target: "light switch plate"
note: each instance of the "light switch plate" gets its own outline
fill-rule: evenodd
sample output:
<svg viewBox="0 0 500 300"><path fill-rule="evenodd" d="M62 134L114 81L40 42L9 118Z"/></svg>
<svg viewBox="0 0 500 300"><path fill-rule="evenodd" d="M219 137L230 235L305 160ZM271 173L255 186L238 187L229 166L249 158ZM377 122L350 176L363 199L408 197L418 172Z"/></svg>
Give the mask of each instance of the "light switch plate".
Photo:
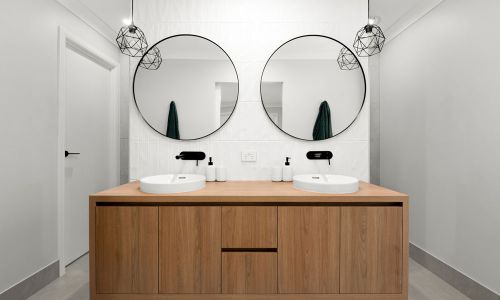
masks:
<svg viewBox="0 0 500 300"><path fill-rule="evenodd" d="M257 160L257 152L255 151L242 151L241 154L241 161L244 162L256 162Z"/></svg>

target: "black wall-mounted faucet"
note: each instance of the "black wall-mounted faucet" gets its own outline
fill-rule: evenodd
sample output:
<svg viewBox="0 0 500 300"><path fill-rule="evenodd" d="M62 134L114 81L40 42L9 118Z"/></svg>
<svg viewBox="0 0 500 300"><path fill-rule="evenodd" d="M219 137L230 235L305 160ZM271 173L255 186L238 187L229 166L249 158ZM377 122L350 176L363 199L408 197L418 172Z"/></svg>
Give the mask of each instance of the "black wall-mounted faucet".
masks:
<svg viewBox="0 0 500 300"><path fill-rule="evenodd" d="M330 160L332 159L333 155L331 151L309 151L308 153L307 151L306 157L311 160L328 160L329 166L330 164Z"/></svg>
<svg viewBox="0 0 500 300"><path fill-rule="evenodd" d="M207 157L206 156L204 152L190 151L184 151L179 154L180 155L175 156L176 159L187 160L196 160L196 164L198 167L198 162L199 160L203 160Z"/></svg>

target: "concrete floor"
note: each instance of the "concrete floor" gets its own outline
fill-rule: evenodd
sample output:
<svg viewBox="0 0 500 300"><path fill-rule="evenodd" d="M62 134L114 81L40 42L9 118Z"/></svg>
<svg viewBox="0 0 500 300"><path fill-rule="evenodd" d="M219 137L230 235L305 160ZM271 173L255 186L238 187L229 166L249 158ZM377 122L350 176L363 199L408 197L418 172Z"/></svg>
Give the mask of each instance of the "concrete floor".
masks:
<svg viewBox="0 0 500 300"><path fill-rule="evenodd" d="M64 276L56 280L32 296L28 300L89 300L88 265L88 255L86 255L76 261L68 267ZM412 260L410 260L409 277L410 277L409 300L471 300L458 291L435 275Z"/></svg>

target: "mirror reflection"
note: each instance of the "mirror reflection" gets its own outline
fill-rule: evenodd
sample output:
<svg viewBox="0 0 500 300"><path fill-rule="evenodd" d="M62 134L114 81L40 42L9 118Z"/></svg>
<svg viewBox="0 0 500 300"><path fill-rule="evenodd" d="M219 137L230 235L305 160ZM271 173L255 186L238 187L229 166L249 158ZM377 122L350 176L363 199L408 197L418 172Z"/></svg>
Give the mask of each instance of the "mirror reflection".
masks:
<svg viewBox="0 0 500 300"><path fill-rule="evenodd" d="M261 94L263 105L269 117L276 126L286 133L297 138L307 140L323 140L338 135L348 128L356 119L364 103L366 88L365 76L362 67L346 69L338 55L353 53L336 40L325 36L310 35L296 38L280 46L269 59L262 74L261 83Z"/></svg>
<svg viewBox="0 0 500 300"><path fill-rule="evenodd" d="M162 61L157 69L148 69L137 66L134 78L133 89L136 105L145 122L153 129L163 135L174 139L185 140L198 139L211 134L224 125L230 117L236 105L238 96L238 77L232 61L222 48L213 42L203 37L192 35L180 35L165 38L149 50L157 48L161 55Z"/></svg>

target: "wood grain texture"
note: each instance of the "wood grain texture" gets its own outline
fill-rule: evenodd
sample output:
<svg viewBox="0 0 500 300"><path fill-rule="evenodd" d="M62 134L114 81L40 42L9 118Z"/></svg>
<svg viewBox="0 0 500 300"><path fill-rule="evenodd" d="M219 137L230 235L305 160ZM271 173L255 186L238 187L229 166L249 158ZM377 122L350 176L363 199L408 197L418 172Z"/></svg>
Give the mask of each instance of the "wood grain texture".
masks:
<svg viewBox="0 0 500 300"><path fill-rule="evenodd" d="M90 298L93 299L97 293L96 289L96 234L95 236L96 230L96 205L95 201L90 200L89 203L89 282Z"/></svg>
<svg viewBox="0 0 500 300"><path fill-rule="evenodd" d="M158 293L158 207L97 207L95 218L95 276L96 293ZM93 273L94 267L90 267Z"/></svg>
<svg viewBox="0 0 500 300"><path fill-rule="evenodd" d="M277 248L277 206L224 206L222 209L222 248Z"/></svg>
<svg viewBox="0 0 500 300"><path fill-rule="evenodd" d="M276 183L259 181L245 182L208 183L205 189L189 193L162 195L145 194L139 191L138 182L130 183L90 196L89 206L90 252L90 295L92 300L189 300L194 299L217 300L227 299L250 300L277 299L287 300L310 299L379 300L400 299L408 299L408 211L409 203L407 195L366 183L360 183L360 192L346 195L333 195L312 193L296 190L291 183ZM298 248L286 247L290 251L289 258L303 254L303 259L298 258L297 267L287 266L293 275L296 270L306 275L302 276L290 275L291 280L299 282L297 289L307 290L303 286L308 287L307 292L293 292L286 294L221 294L222 263L221 258L222 239L221 212L223 206L239 207L243 206L278 207L278 233L287 228L290 241L309 240L318 244L316 236L332 230L330 226L308 225L324 219L319 211L311 219L306 212L291 214L298 216L297 224L281 222L280 210L314 208L321 211L338 210L337 219L344 219L340 212L344 209L381 209L382 214L391 209L401 210L401 224L392 224L379 221L379 226L395 230L399 226L402 234L400 247L401 263L400 275L401 281L399 292L392 294L383 293L375 294L369 292L338 294L340 290L340 241L337 242L337 255L326 254L326 258L337 257L337 267L327 268L331 261L322 261L321 265L314 263L312 267L304 263L327 252L324 242L315 246L308 246L307 242ZM102 246L102 234L96 234L99 221L97 211L103 209L136 208L158 209L158 215L160 210L185 206L196 210L189 212L183 210L171 212L171 220L164 223L168 226L157 224L156 228L161 227L165 234L158 233L161 237L170 236L179 246L167 243L173 249L174 259L168 259L171 263L170 275L165 273L162 281L171 280L168 284L173 287L177 294L161 294L157 292L148 292L97 294L98 273L102 267L98 261L98 246ZM349 258L348 263L342 265L344 272L349 266L360 271L352 271L351 276L360 276L362 286L364 280L368 280L376 268L382 268L381 273L387 273L399 277L384 267L389 256L382 257L381 264L368 262L380 259L363 248L373 244L368 224L377 218L366 212L366 217L358 218L366 224L360 226L367 235L360 241L356 241L355 235L342 235L342 239L350 237L359 245L361 254L367 257L360 260ZM368 289L378 286L389 286L395 281L384 274L368 285ZM337 275L336 279L312 283L311 277L329 277L327 270L337 268ZM336 283L337 287L335 293L311 294L317 290ZM218 216L206 217L214 213L203 213L197 210L211 208L219 211ZM208 239L196 237L209 235L218 246L210 249ZM278 261L282 260L282 239L278 238ZM212 219L215 225L205 226L188 224L201 224L203 220ZM138 275L136 271L118 275L127 278ZM352 218L360 213L356 213L348 219L352 221L352 230L358 226ZM131 223L129 219L123 226L115 227L127 230ZM312 234L310 228L321 228L317 234ZM210 268L214 273L218 271L217 275L208 275ZM206 256L212 262L205 266ZM217 253L213 262L210 253ZM379 206L385 203L399 206ZM277 265L278 275L283 271ZM282 279L278 278L278 291ZM342 248L343 253L347 255L346 249ZM155 283L154 279L145 284ZM343 284L349 286L345 278ZM338 240L342 234L338 231ZM276 254L271 251L264 254ZM195 234L188 236L188 231ZM158 273L156 283L161 275ZM345 229L340 225L343 234ZM212 290L206 287L217 287ZM298 231L294 228L304 228ZM187 263L180 263L183 259ZM213 233L206 234L207 230ZM123 259L126 264L130 262Z"/></svg>
<svg viewBox="0 0 500 300"><path fill-rule="evenodd" d="M160 222L159 287L159 293L221 293L221 208L206 206L173 206L171 207L160 207Z"/></svg>
<svg viewBox="0 0 500 300"><path fill-rule="evenodd" d="M229 294L270 294L277 293L277 253L241 252L226 252L222 254L222 293Z"/></svg>
<svg viewBox="0 0 500 300"><path fill-rule="evenodd" d="M378 186L370 184L364 182L360 182L360 189L358 192L349 194L325 194L302 191L294 188L292 182L250 181L230 181L226 182L207 182L206 187L197 191L184 193L157 195L144 193L140 191L138 182L132 182L92 195L91 199L98 202L128 202L185 203L189 202L198 203L222 203L239 202L290 203L317 202L322 203L383 202L398 202L407 201L407 195Z"/></svg>
<svg viewBox="0 0 500 300"><path fill-rule="evenodd" d="M403 224L401 207L341 207L341 227L342 225L340 260L340 293L394 293L398 294L402 292L403 250Z"/></svg>
<svg viewBox="0 0 500 300"><path fill-rule="evenodd" d="M408 298L409 275L409 201L403 202L402 211L402 295Z"/></svg>
<svg viewBox="0 0 500 300"><path fill-rule="evenodd" d="M384 294L380 295L372 294L295 294L206 294L202 295L198 294L150 294L146 295L132 294L100 294L91 300L268 300L272 299L281 300L407 300L408 298L402 295L392 294Z"/></svg>
<svg viewBox="0 0 500 300"><path fill-rule="evenodd" d="M339 269L340 207L278 207L278 214L278 287L279 293L339 293Z"/></svg>

